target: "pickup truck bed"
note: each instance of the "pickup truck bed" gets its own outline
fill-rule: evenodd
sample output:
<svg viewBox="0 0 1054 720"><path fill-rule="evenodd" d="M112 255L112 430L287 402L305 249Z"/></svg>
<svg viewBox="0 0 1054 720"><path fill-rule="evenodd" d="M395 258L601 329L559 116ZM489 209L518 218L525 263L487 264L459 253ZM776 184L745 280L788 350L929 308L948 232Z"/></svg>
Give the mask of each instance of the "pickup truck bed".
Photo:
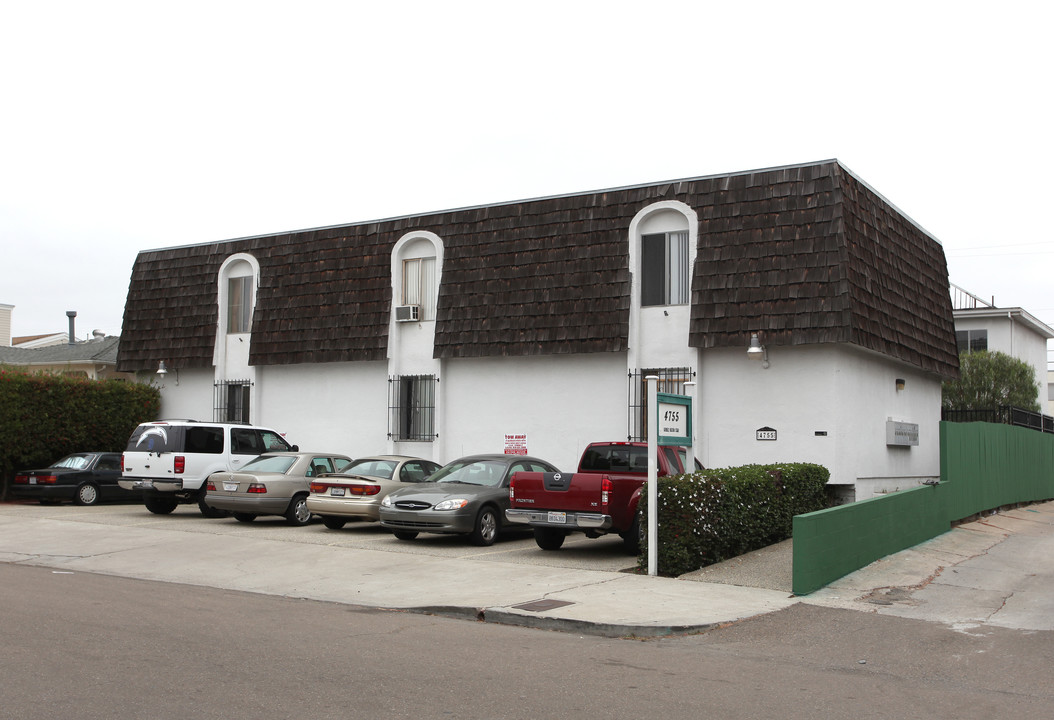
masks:
<svg viewBox="0 0 1054 720"><path fill-rule="evenodd" d="M536 542L544 550L558 550L569 532L580 531L591 537L617 532L622 538L628 551L636 555L640 545L640 523L637 516L639 498L647 478L647 448L645 443L619 443L592 443L584 452L577 473L516 473L510 488L510 507L505 514L508 522L526 524L534 528ZM683 474L683 462L678 447L660 447L658 455L658 476Z"/></svg>

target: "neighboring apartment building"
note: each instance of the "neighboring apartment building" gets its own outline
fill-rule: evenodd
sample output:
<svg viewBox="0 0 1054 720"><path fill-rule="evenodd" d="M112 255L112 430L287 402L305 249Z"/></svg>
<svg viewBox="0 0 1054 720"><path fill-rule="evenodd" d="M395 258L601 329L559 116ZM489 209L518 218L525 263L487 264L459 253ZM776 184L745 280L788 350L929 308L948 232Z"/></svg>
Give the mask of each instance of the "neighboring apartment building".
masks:
<svg viewBox="0 0 1054 720"><path fill-rule="evenodd" d="M1050 384L1048 373L1048 341L1054 338L1054 330L1020 307L1001 308L951 283L950 288L958 349L960 353L969 351L986 350L999 351L1028 363L1035 369L1037 399L1041 409L1049 414Z"/></svg>
<svg viewBox="0 0 1054 720"><path fill-rule="evenodd" d="M472 452L501 451L510 443L571 470L588 441L645 438L644 376L659 376L661 391L694 394L695 453L707 467L788 461L818 462L831 469L831 485L849 499L916 484L939 475L940 383L959 374L946 265L941 244L835 160L811 164L704 177L140 252L132 270L117 367L161 385L163 416L259 422L279 429L300 446L357 454L399 451L444 462Z"/></svg>
<svg viewBox="0 0 1054 720"><path fill-rule="evenodd" d="M116 368L119 338L95 331L91 340L70 343L69 338L75 336L73 321L76 313L68 313L70 329L68 333L58 333L15 338L11 337L11 318L15 305L0 305L0 340L4 341L0 346L0 363L23 368L31 372L82 377L93 380L114 379L134 379L134 373L117 373Z"/></svg>
<svg viewBox="0 0 1054 720"><path fill-rule="evenodd" d="M8 347L12 345L12 317L14 306L12 305L0 303L0 347Z"/></svg>

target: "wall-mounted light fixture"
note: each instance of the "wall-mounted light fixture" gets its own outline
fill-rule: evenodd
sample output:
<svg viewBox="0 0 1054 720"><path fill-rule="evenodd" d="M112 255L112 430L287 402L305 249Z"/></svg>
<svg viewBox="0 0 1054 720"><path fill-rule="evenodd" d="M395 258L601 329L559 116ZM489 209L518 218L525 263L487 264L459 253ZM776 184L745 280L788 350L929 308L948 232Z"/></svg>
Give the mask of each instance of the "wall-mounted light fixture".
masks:
<svg viewBox="0 0 1054 720"><path fill-rule="evenodd" d="M163 382L169 371L164 360L160 360L158 366L156 373L159 377L160 381ZM178 368L173 370L175 374L175 384L179 386L179 377Z"/></svg>
<svg viewBox="0 0 1054 720"><path fill-rule="evenodd" d="M901 391L905 389L906 383L905 379L901 378L896 378L895 382L897 391Z"/></svg>
<svg viewBox="0 0 1054 720"><path fill-rule="evenodd" d="M769 368L769 362L766 347L760 343L758 334L754 333L751 337L750 343L747 350L748 357L752 359L760 360L763 368Z"/></svg>

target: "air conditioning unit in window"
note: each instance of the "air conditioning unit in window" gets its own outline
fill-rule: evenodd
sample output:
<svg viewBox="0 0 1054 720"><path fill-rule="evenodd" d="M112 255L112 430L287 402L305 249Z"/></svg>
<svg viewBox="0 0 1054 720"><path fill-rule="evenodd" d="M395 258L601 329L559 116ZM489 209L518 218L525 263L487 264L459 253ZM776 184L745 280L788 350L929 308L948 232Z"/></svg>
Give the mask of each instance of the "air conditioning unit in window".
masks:
<svg viewBox="0 0 1054 720"><path fill-rule="evenodd" d="M410 322L419 320L419 316L420 306L416 305L407 305L403 306L396 306L395 311L395 319L399 322Z"/></svg>

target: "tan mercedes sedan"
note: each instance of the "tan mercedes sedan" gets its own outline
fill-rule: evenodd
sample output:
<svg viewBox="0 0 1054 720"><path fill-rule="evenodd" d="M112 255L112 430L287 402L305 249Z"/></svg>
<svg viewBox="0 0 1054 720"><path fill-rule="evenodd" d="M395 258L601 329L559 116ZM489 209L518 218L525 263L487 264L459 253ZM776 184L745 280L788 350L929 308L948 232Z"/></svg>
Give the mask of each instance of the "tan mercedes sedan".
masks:
<svg viewBox="0 0 1054 720"><path fill-rule="evenodd" d="M310 482L319 475L341 470L352 462L352 458L341 454L300 452L275 452L262 454L247 463L240 470L215 472L208 477L204 502L212 509L229 511L240 522L252 522L259 515L283 515L290 525L306 525L312 516L306 505Z"/></svg>

